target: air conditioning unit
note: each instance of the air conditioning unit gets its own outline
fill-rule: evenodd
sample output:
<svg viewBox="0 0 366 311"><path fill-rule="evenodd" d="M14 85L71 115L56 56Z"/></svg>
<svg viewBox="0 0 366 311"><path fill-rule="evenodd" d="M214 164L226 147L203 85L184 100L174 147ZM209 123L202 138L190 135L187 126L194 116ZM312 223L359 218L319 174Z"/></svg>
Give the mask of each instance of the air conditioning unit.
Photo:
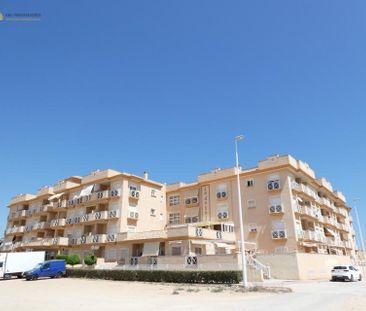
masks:
<svg viewBox="0 0 366 311"><path fill-rule="evenodd" d="M279 238L280 238L283 239L281 238L286 238L286 231L284 230L279 230Z"/></svg>
<svg viewBox="0 0 366 311"><path fill-rule="evenodd" d="M130 211L129 214L129 218L136 219L140 218L139 217L139 213L138 212Z"/></svg>
<svg viewBox="0 0 366 311"><path fill-rule="evenodd" d="M271 205L269 209L270 213L275 213L276 211L276 206L272 205Z"/></svg>
<svg viewBox="0 0 366 311"><path fill-rule="evenodd" d="M269 181L267 184L267 189L270 190L275 190L280 189L280 182L277 180L273 181Z"/></svg>
<svg viewBox="0 0 366 311"><path fill-rule="evenodd" d="M282 205L276 205L275 209L277 213L279 213L283 212L283 210Z"/></svg>
<svg viewBox="0 0 366 311"><path fill-rule="evenodd" d="M192 197L191 202L193 204L197 204L198 202L198 198L196 197Z"/></svg>
<svg viewBox="0 0 366 311"><path fill-rule="evenodd" d="M140 192L136 190L130 190L130 197L133 198L138 199L140 194Z"/></svg>
<svg viewBox="0 0 366 311"><path fill-rule="evenodd" d="M223 220L224 219L228 218L229 214L228 216L228 212L223 212L222 215Z"/></svg>
<svg viewBox="0 0 366 311"><path fill-rule="evenodd" d="M257 233L257 228L255 227L251 228L250 227L250 232L255 233Z"/></svg>
<svg viewBox="0 0 366 311"><path fill-rule="evenodd" d="M111 191L111 197L114 197L119 195L119 190L115 189L114 189L112 190Z"/></svg>
<svg viewBox="0 0 366 311"><path fill-rule="evenodd" d="M117 215L117 211L116 210L113 210L109 211L109 217L111 218L115 218Z"/></svg>
<svg viewBox="0 0 366 311"><path fill-rule="evenodd" d="M220 199L225 199L227 196L227 192L223 191L222 192L218 192L217 194L217 198Z"/></svg>
<svg viewBox="0 0 366 311"><path fill-rule="evenodd" d="M218 213L217 217L220 219L224 218L223 217L222 213Z"/></svg>
<svg viewBox="0 0 366 311"><path fill-rule="evenodd" d="M272 238L274 239L278 239L279 237L278 231L272 231Z"/></svg>
<svg viewBox="0 0 366 311"><path fill-rule="evenodd" d="M191 199L189 198L187 199L185 199L185 203L186 205L190 205L191 203Z"/></svg>

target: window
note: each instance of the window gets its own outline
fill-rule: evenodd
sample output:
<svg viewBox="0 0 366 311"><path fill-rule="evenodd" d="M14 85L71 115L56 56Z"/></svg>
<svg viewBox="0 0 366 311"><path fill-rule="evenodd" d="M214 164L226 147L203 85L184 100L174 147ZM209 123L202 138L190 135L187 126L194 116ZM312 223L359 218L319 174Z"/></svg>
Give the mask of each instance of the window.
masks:
<svg viewBox="0 0 366 311"><path fill-rule="evenodd" d="M246 186L249 187L253 187L254 185L254 180L253 179L250 179L246 180Z"/></svg>
<svg viewBox="0 0 366 311"><path fill-rule="evenodd" d="M156 197L157 196L156 193L156 189L151 189L151 197Z"/></svg>
<svg viewBox="0 0 366 311"><path fill-rule="evenodd" d="M181 247L179 246L172 246L171 250L172 252L172 256L180 256L181 254Z"/></svg>
<svg viewBox="0 0 366 311"><path fill-rule="evenodd" d="M179 205L180 203L180 196L178 195L173 195L175 196L170 196L169 199L169 204L170 206Z"/></svg>
<svg viewBox="0 0 366 311"><path fill-rule="evenodd" d="M179 224L180 222L180 214L178 213L172 213L170 214L169 215L169 224Z"/></svg>
<svg viewBox="0 0 366 311"><path fill-rule="evenodd" d="M249 208L255 208L256 206L256 201L253 199L251 199L247 201L248 207Z"/></svg>
<svg viewBox="0 0 366 311"><path fill-rule="evenodd" d="M135 232L136 230L136 226L129 225L128 227L127 225L127 232Z"/></svg>
<svg viewBox="0 0 366 311"><path fill-rule="evenodd" d="M199 247L195 247L194 251L196 255L202 255L202 248Z"/></svg>
<svg viewBox="0 0 366 311"><path fill-rule="evenodd" d="M45 270L50 268L50 264L49 263L45 263L47 264L44 264L42 268Z"/></svg>
<svg viewBox="0 0 366 311"><path fill-rule="evenodd" d="M150 210L150 216L156 216L156 209L152 208Z"/></svg>
<svg viewBox="0 0 366 311"><path fill-rule="evenodd" d="M252 233L256 233L257 231L257 224L255 223L250 223L249 226L249 231Z"/></svg>

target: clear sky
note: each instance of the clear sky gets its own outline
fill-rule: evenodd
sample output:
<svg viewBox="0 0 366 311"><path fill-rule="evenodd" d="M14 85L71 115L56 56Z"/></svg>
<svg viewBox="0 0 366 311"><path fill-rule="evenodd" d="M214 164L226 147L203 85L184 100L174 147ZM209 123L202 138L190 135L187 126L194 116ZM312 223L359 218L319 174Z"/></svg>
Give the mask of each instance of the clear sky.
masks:
<svg viewBox="0 0 366 311"><path fill-rule="evenodd" d="M366 223L366 196L364 187L366 172L366 107L366 1L358 1L280 1L202 1L71 1L67 2L3 0L0 7L1 13L42 13L41 22L0 21L0 221L0 231L4 229L7 213L6 204L15 193L35 192L41 185L50 184L70 175L84 175L95 169L112 168L139 174L149 170L151 178L162 182L193 181L198 174L216 167L228 167L234 165L233 136L242 133L248 137L240 146L241 164L245 167L255 166L258 160L274 154L290 154L309 163L319 176L324 176L350 200L359 196L362 222Z"/></svg>

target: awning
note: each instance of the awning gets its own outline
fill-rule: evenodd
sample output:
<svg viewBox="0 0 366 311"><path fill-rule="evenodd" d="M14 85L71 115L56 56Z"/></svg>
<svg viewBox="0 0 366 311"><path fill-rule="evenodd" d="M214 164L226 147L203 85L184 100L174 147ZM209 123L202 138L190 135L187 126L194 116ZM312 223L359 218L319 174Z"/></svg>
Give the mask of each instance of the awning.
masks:
<svg viewBox="0 0 366 311"><path fill-rule="evenodd" d="M229 245L225 243L216 242L215 245L219 248L227 248Z"/></svg>
<svg viewBox="0 0 366 311"><path fill-rule="evenodd" d="M144 257L149 256L158 256L159 252L159 248L160 242L150 242L148 243L144 243L143 252L142 256Z"/></svg>
<svg viewBox="0 0 366 311"><path fill-rule="evenodd" d="M191 240L191 243L195 245L207 245L212 244L212 242L199 240Z"/></svg>
<svg viewBox="0 0 366 311"><path fill-rule="evenodd" d="M317 247L317 244L313 243L303 243L301 244L305 247Z"/></svg>
<svg viewBox="0 0 366 311"><path fill-rule="evenodd" d="M64 193L62 192L63 193L55 194L53 195L48 198L49 201L60 198Z"/></svg>
<svg viewBox="0 0 366 311"><path fill-rule="evenodd" d="M194 207L192 208L186 208L184 212L184 216L187 217L198 217L199 212L199 208L198 207Z"/></svg>
<svg viewBox="0 0 366 311"><path fill-rule="evenodd" d="M168 244L182 244L182 240L176 240L174 241L168 241Z"/></svg>
<svg viewBox="0 0 366 311"><path fill-rule="evenodd" d="M333 231L327 227L324 227L324 228L327 234L328 233L330 234L334 237L337 235L333 232L335 231Z"/></svg>
<svg viewBox="0 0 366 311"><path fill-rule="evenodd" d="M81 191L79 196L82 197L82 196L86 196L90 195L94 187L94 185L89 185L85 187L81 190Z"/></svg>

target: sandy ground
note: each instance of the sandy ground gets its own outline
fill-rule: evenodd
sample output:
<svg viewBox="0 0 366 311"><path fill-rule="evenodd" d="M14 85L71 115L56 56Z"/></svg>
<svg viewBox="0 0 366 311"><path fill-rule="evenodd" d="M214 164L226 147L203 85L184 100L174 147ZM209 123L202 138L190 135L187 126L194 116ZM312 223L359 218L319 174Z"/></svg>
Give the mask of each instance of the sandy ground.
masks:
<svg viewBox="0 0 366 311"><path fill-rule="evenodd" d="M76 279L47 279L29 282L22 280L13 279L0 282L1 310L50 310L69 310L86 310L90 311L99 310L234 310L272 310L290 311L299 310L366 310L366 282L343 283L323 282L311 282L271 281L266 284L270 286L289 287L293 289L292 293L279 294L254 292L250 293L237 292L233 287L222 286L165 284Z"/></svg>

